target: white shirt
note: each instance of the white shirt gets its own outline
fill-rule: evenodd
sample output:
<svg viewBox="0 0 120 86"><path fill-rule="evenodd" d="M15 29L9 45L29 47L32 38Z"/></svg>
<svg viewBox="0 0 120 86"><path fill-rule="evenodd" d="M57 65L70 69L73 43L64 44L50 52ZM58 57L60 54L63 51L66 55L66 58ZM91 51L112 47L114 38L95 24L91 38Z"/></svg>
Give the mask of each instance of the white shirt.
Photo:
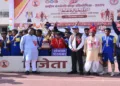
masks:
<svg viewBox="0 0 120 86"><path fill-rule="evenodd" d="M35 35L31 35L27 34L25 35L21 38L20 47L21 51L24 51L24 58L27 60L25 61L36 60L38 59L38 48L37 37Z"/></svg>
<svg viewBox="0 0 120 86"><path fill-rule="evenodd" d="M84 44L84 36L82 34L82 38L81 42L77 48L76 45L76 36L75 35L71 35L69 39L69 47L72 51L72 49L79 50L82 48L83 48Z"/></svg>
<svg viewBox="0 0 120 86"><path fill-rule="evenodd" d="M83 36L84 40L88 37L84 32Z"/></svg>
<svg viewBox="0 0 120 86"><path fill-rule="evenodd" d="M37 37L35 35L31 35L27 34L25 35L21 38L20 47L21 51L25 51L29 49L37 49L38 47L37 41ZM33 43L36 42L36 44Z"/></svg>

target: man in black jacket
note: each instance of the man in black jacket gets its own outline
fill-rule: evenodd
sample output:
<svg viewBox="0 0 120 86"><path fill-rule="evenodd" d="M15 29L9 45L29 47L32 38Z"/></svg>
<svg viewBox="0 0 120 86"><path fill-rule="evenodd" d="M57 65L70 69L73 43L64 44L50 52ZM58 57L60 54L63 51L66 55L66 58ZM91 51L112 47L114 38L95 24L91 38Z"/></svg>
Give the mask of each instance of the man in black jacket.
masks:
<svg viewBox="0 0 120 86"><path fill-rule="evenodd" d="M115 32L118 36L118 38L116 44L116 53L118 65L119 73L120 75L120 31L118 29L116 24L112 18L112 25Z"/></svg>
<svg viewBox="0 0 120 86"><path fill-rule="evenodd" d="M77 26L75 26L71 29L73 30L73 34L70 36L69 41L69 47L72 52L71 53L72 68L72 71L67 74L76 74L77 72L77 65L76 65L78 61L79 70L79 74L82 75L84 74L83 67L83 57L82 59L83 53L84 39L81 33L79 33L79 27Z"/></svg>

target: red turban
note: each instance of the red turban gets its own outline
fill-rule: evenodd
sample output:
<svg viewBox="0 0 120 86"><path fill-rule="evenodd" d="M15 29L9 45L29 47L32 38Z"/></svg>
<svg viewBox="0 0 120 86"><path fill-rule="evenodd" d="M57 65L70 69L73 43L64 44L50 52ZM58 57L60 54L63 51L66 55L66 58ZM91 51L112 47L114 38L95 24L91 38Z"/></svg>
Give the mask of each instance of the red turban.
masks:
<svg viewBox="0 0 120 86"><path fill-rule="evenodd" d="M93 23L90 27L90 32L96 32L96 27Z"/></svg>
<svg viewBox="0 0 120 86"><path fill-rule="evenodd" d="M90 32L96 32L96 28L90 28Z"/></svg>

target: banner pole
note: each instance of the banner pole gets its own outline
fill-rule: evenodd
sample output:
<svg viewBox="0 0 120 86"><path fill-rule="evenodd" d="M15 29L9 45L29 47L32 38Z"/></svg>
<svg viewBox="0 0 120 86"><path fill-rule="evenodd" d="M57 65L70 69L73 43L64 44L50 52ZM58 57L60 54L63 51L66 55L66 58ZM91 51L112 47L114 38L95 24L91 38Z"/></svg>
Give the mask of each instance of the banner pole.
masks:
<svg viewBox="0 0 120 86"><path fill-rule="evenodd" d="M9 26L10 28L9 27L10 30L14 29L14 0L9 0Z"/></svg>

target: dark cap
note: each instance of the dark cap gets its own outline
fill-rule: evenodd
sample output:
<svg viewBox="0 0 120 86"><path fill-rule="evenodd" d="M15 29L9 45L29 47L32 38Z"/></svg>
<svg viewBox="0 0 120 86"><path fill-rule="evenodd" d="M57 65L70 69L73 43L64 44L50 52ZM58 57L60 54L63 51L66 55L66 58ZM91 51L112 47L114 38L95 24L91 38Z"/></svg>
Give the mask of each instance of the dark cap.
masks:
<svg viewBox="0 0 120 86"><path fill-rule="evenodd" d="M38 30L35 31L42 33L42 30L38 29Z"/></svg>
<svg viewBox="0 0 120 86"><path fill-rule="evenodd" d="M111 28L105 28L105 30L111 31Z"/></svg>
<svg viewBox="0 0 120 86"><path fill-rule="evenodd" d="M61 36L61 33L59 32L54 33L59 36Z"/></svg>
<svg viewBox="0 0 120 86"><path fill-rule="evenodd" d="M84 30L89 30L89 28L84 28Z"/></svg>

